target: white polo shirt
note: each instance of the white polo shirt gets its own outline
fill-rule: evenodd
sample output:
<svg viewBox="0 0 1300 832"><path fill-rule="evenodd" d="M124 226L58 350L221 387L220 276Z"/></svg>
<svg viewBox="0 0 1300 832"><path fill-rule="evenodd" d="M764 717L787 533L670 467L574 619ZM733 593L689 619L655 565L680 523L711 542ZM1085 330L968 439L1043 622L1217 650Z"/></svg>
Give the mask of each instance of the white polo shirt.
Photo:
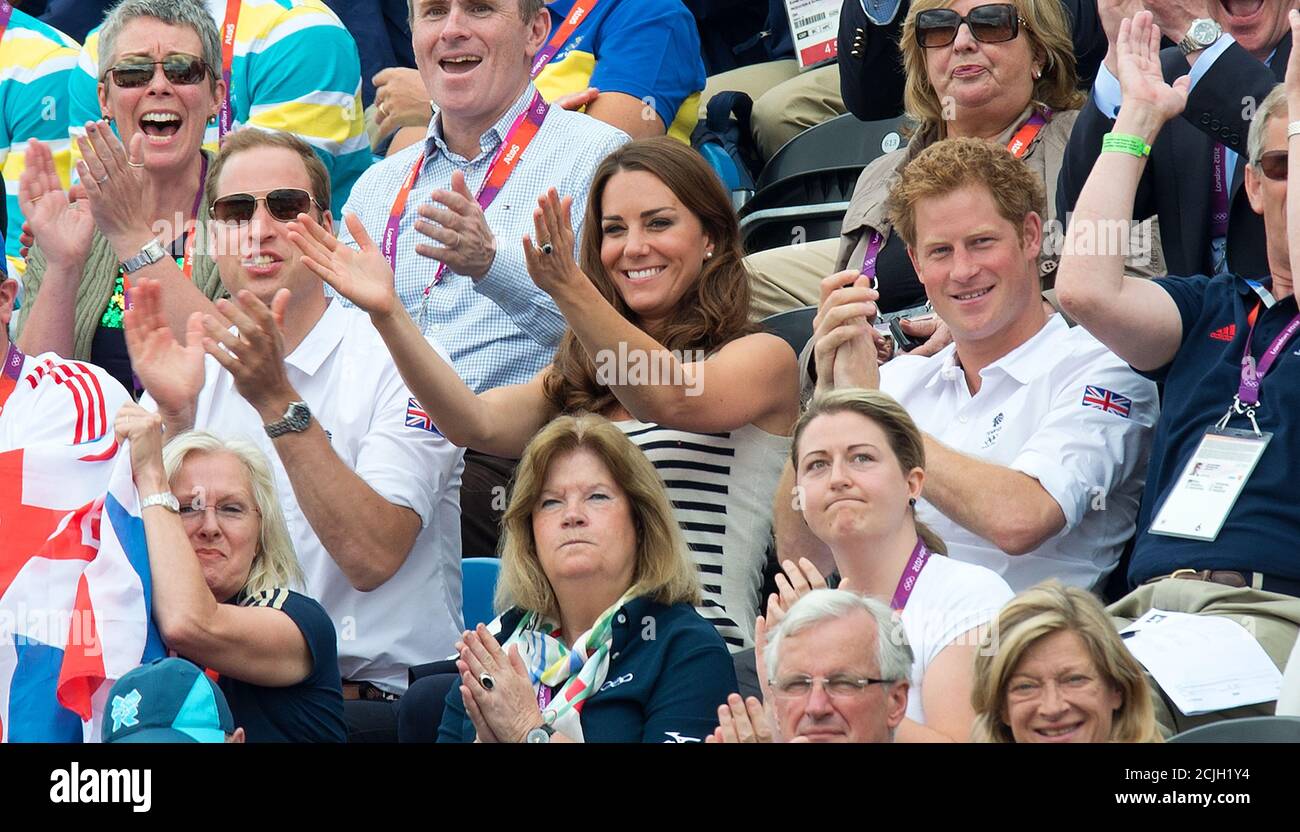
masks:
<svg viewBox="0 0 1300 832"><path fill-rule="evenodd" d="M462 630L459 492L464 452L437 433L418 426L422 416L400 376L383 341L366 314L331 301L322 318L285 361L288 379L328 434L333 448L346 465L389 502L415 510L423 526L403 566L384 584L370 592L356 591L324 548L300 508L290 480L256 410L235 389L233 376L208 355L205 366L206 379L198 400L195 427L225 438L250 439L266 453L274 466L281 505L307 581L306 591L326 608L337 630L340 671L344 680L370 682L390 692L405 692L408 666L446 658ZM444 360L447 352L430 339ZM147 398L145 407L157 407Z"/></svg>
<svg viewBox="0 0 1300 832"><path fill-rule="evenodd" d="M1158 406L1156 384L1139 376L1081 327L1070 328L1058 314L1028 341L982 370L980 391L972 397L952 344L933 357L899 356L881 367L881 389L901 402L924 432L962 453L1028 474L1036 479L1061 507L1066 519L1065 528L1031 553L1013 557L952 521L924 500L918 502L917 515L947 543L952 558L985 566L1000 574L1017 593L1052 576L1069 585L1091 588L1101 583L1115 566L1124 545L1133 532Z"/></svg>

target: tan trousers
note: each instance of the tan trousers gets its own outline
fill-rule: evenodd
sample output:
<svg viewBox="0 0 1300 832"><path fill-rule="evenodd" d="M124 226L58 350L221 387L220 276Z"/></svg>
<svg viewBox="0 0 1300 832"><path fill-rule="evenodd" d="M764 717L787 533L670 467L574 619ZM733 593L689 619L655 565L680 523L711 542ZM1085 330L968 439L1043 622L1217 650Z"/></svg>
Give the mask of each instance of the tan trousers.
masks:
<svg viewBox="0 0 1300 832"><path fill-rule="evenodd" d="M759 320L773 314L810 305L818 305L820 298L820 281L834 273L840 242L838 238L816 241L757 252L746 257L744 262L751 272L751 302L752 318Z"/></svg>
<svg viewBox="0 0 1300 832"><path fill-rule="evenodd" d="M797 62L791 59L747 66L710 77L702 94L699 117L704 120L708 100L718 92L732 90L743 91L754 100L753 125L755 139L764 159L768 159L786 142L802 131L846 112L840 93L838 65L832 64L800 74Z"/></svg>
<svg viewBox="0 0 1300 832"><path fill-rule="evenodd" d="M1284 670L1300 630L1300 598L1249 588L1237 588L1206 582L1177 579L1168 579L1142 586L1107 608L1114 622L1121 629L1153 608L1188 613L1225 616L1239 623L1250 632L1280 670ZM1182 714L1165 695L1149 672L1146 678L1153 688L1157 722L1170 734L1180 733L1194 727L1227 719L1274 714L1275 702L1263 703L1193 716Z"/></svg>

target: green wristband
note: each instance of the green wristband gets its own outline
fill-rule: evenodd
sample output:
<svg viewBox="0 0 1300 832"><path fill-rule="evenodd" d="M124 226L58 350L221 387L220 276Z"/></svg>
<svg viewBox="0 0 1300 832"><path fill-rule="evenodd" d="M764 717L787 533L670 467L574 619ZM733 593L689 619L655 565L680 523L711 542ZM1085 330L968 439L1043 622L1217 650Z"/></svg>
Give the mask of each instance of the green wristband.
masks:
<svg viewBox="0 0 1300 832"><path fill-rule="evenodd" d="M1150 154L1151 148L1140 136L1112 132L1104 135L1101 148L1101 152L1120 152L1143 158Z"/></svg>

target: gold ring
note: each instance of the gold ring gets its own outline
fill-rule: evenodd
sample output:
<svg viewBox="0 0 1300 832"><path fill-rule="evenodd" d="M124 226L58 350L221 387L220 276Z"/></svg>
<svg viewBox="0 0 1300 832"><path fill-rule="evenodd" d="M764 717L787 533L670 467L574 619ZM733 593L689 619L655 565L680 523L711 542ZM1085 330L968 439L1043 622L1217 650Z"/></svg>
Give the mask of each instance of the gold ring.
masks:
<svg viewBox="0 0 1300 832"><path fill-rule="evenodd" d="M138 163L131 162L128 158L127 163L128 167L137 168L144 168L145 166L144 162Z"/></svg>

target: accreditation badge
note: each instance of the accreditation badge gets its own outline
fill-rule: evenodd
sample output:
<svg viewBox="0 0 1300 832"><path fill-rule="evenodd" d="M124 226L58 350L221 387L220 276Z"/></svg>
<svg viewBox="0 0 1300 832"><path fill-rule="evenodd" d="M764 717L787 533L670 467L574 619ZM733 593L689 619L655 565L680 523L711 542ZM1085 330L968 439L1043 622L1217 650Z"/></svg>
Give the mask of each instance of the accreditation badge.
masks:
<svg viewBox="0 0 1300 832"><path fill-rule="evenodd" d="M1196 450L1179 476L1152 523L1150 533L1207 541L1214 541L1272 437L1272 433L1233 429L1216 426L1207 430Z"/></svg>

